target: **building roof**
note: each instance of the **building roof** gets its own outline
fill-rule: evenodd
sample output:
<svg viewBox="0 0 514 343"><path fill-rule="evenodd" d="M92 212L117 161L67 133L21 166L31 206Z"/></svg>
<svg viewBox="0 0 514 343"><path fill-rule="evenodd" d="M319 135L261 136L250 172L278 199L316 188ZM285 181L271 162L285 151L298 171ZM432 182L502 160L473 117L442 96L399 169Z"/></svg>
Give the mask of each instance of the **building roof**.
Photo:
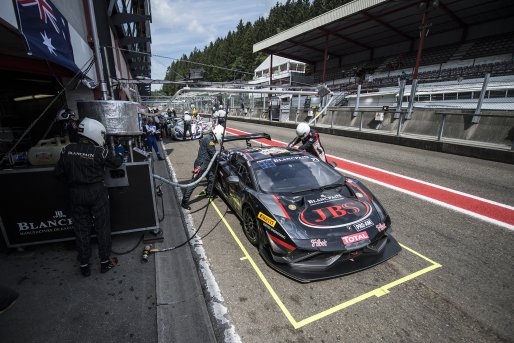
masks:
<svg viewBox="0 0 514 343"><path fill-rule="evenodd" d="M284 64L288 62L299 63L303 64L303 62L293 60L279 56L273 56L273 66L276 66ZM255 70L255 72L263 70L268 70L270 66L270 62L271 58L269 55Z"/></svg>
<svg viewBox="0 0 514 343"><path fill-rule="evenodd" d="M386 50L396 44L410 42L413 50L416 48L423 11L420 7L422 0L355 0L255 44L253 50L297 60L312 64L323 60L326 45L329 57L341 57L368 51L371 58L378 49ZM429 28L430 36L452 32L455 36L455 41L466 40L468 34L473 34L474 38L514 31L512 20L514 16L514 1L492 0L437 0L438 6L429 11ZM500 21L504 21L505 25L496 25L487 30L479 30L478 26ZM437 46L437 42L431 41L432 46Z"/></svg>

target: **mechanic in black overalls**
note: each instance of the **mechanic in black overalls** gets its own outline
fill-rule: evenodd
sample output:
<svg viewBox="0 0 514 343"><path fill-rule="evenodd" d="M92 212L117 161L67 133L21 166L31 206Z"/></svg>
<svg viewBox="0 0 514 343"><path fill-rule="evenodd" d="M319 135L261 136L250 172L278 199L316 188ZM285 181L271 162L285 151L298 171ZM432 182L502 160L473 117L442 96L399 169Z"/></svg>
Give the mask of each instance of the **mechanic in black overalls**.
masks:
<svg viewBox="0 0 514 343"><path fill-rule="evenodd" d="M111 234L109 204L107 189L104 185L104 168L117 168L122 164L123 160L121 156L112 154L104 146L106 129L99 121L85 117L78 126L79 142L70 144L63 148L58 162L55 168L55 174L66 179L69 190L71 214L73 221L81 273L85 276L90 276L89 260L91 256L90 239L91 224L94 223L99 247L99 255L101 263L101 273L105 273L115 266L115 261L111 259Z"/></svg>
<svg viewBox="0 0 514 343"><path fill-rule="evenodd" d="M296 132L297 136L293 141L288 144L289 149L302 141L302 145L297 149L303 150L317 157L322 161L326 162L325 150L321 144L318 132L313 128L312 128L306 123L304 122L297 125Z"/></svg>
<svg viewBox="0 0 514 343"><path fill-rule="evenodd" d="M213 157L216 152L216 148L215 147L216 143L221 143L224 129L221 125L217 125L211 133L199 140L199 146L198 155L194 163L193 177L191 182L195 181L204 173ZM208 182L207 189L203 191L200 195L211 195L213 190L215 178L215 172L213 167L207 175ZM191 186L186 188L183 194L183 198L181 204L183 208L190 210L189 200L196 186Z"/></svg>

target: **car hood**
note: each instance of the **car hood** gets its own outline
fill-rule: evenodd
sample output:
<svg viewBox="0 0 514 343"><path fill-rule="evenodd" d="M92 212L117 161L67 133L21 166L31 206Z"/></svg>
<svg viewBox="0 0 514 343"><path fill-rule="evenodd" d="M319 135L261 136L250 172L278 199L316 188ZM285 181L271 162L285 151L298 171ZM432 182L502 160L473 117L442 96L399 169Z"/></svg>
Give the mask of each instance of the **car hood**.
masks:
<svg viewBox="0 0 514 343"><path fill-rule="evenodd" d="M284 228L292 238L310 239L315 238L325 239L330 238L342 239L341 237L367 231L373 236L382 230L376 228L377 225L383 226L383 221L371 200L365 197L345 196L341 189L314 191L302 196L275 195L275 206L274 213L276 217L278 208L285 219L281 221ZM294 225L288 225L287 221Z"/></svg>

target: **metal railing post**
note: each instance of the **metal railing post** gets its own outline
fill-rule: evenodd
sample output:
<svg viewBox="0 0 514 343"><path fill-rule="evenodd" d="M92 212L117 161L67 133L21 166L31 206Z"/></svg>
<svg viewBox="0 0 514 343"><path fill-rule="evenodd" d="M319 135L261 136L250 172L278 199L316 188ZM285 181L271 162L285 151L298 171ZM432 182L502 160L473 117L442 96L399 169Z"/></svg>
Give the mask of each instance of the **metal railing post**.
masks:
<svg viewBox="0 0 514 343"><path fill-rule="evenodd" d="M360 113L358 113L360 101L361 85L362 84L358 84L356 100L355 109L354 107L353 117L357 116Z"/></svg>
<svg viewBox="0 0 514 343"><path fill-rule="evenodd" d="M396 136L400 136L401 132L403 117L403 112L401 111L397 114L399 114L399 120L397 128L397 132Z"/></svg>
<svg viewBox="0 0 514 343"><path fill-rule="evenodd" d="M441 116L441 119L439 128L437 138L438 142L439 140L440 142L443 135L445 121L446 115L444 112Z"/></svg>
<svg viewBox="0 0 514 343"><path fill-rule="evenodd" d="M332 110L331 113L331 129L333 129L334 123L335 110Z"/></svg>
<svg viewBox="0 0 514 343"><path fill-rule="evenodd" d="M298 121L298 117L300 110L301 99L301 95L299 95L298 98L298 102L296 114L295 119L295 125Z"/></svg>
<svg viewBox="0 0 514 343"><path fill-rule="evenodd" d="M472 118L471 122L474 124L478 124L480 120L480 115L483 102L485 95L487 91L487 87L489 82L490 77L490 73L486 73L484 79L479 99L477 103L477 106L475 110L474 115Z"/></svg>
<svg viewBox="0 0 514 343"><path fill-rule="evenodd" d="M362 131L363 126L364 112L361 111L359 114L360 116L360 122L359 131Z"/></svg>

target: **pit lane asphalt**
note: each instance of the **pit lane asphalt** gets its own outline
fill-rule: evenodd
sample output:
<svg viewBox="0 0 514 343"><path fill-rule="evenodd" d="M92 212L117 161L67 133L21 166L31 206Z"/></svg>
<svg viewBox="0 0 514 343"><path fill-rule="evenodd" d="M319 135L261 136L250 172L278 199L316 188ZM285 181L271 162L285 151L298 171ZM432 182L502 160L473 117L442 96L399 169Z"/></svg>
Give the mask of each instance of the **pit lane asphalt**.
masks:
<svg viewBox="0 0 514 343"><path fill-rule="evenodd" d="M370 182L364 181L385 206L392 218L395 238L407 248L388 262L362 272L326 281L302 284L290 280L267 267L256 250L245 238L238 220L222 200L216 199L215 204L255 264L254 268L212 206L207 207L206 220L202 221L207 201L200 197L192 206L192 217L199 230L207 257L228 309L228 314L243 342L304 342L403 341L410 342L447 341L492 342L511 341L514 336L512 325L513 283L513 232L506 229ZM329 154L394 172L513 206L514 202L514 166L510 165L386 144L321 134L322 143ZM187 180L191 175L192 165L197 153L198 142L168 142L165 148L173 150L170 159L179 180ZM229 121L227 126L250 132L268 132L275 139L287 142L293 138L294 130L241 122ZM361 301L362 295L398 280L402 282ZM414 274L434 264L421 257L426 257L440 266L420 275ZM202 190L200 185L192 196ZM408 275L417 276L405 281Z"/></svg>

